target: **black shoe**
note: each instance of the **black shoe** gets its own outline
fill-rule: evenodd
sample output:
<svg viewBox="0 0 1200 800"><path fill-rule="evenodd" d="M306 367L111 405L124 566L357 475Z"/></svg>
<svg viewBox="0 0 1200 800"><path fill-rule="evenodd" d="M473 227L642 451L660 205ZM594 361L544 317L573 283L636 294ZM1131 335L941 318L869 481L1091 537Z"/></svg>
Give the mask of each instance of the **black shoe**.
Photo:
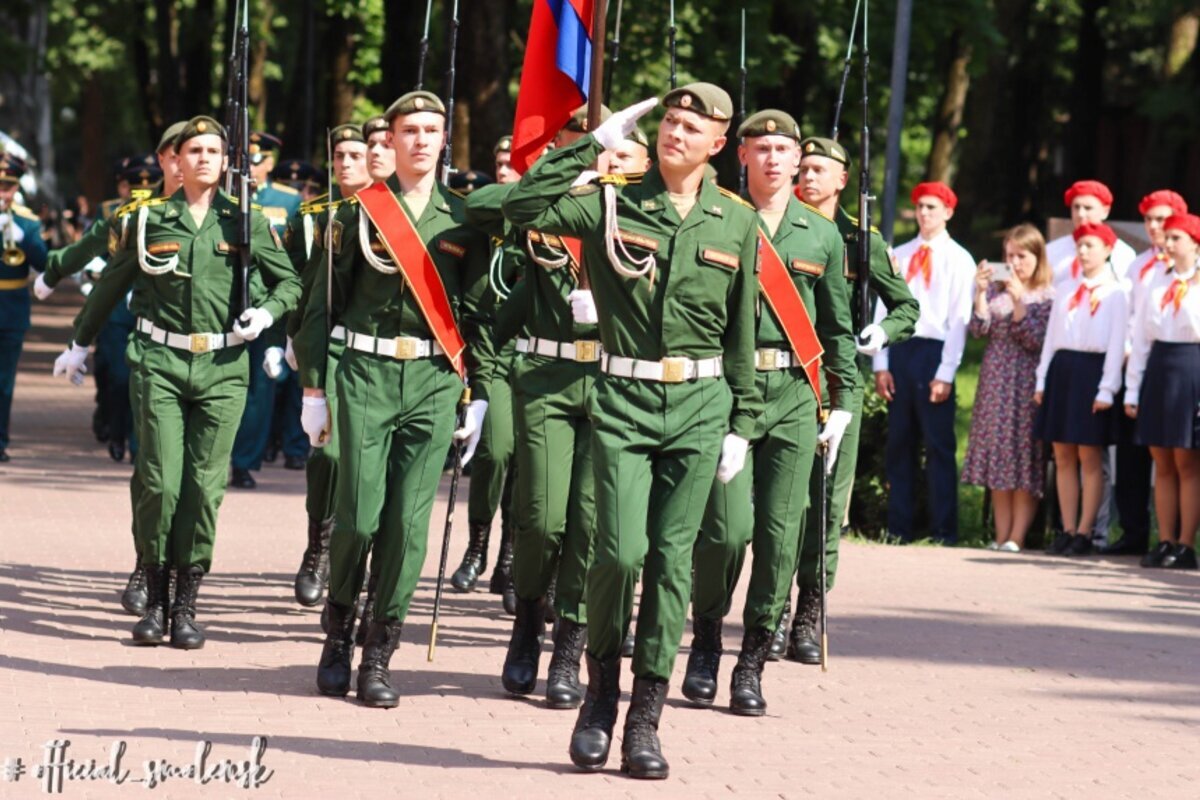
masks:
<svg viewBox="0 0 1200 800"><path fill-rule="evenodd" d="M818 631L820 616L821 593L819 587L804 587L798 592L796 613L789 634L786 655L787 659L804 664L817 665L821 663L821 648L818 638Z"/></svg>
<svg viewBox="0 0 1200 800"><path fill-rule="evenodd" d="M1194 548L1181 543L1174 548L1171 554L1167 555L1162 562L1162 567L1166 569L1187 570L1197 570L1197 556Z"/></svg>
<svg viewBox="0 0 1200 800"><path fill-rule="evenodd" d="M264 451L263 459L264 463L275 463L281 448L279 441L276 440L269 443Z"/></svg>
<svg viewBox="0 0 1200 800"><path fill-rule="evenodd" d="M669 773L669 765L663 756L657 732L668 689L668 681L657 679L635 678L630 705L626 716L622 746L622 759L621 770L638 779L665 779Z"/></svg>
<svg viewBox="0 0 1200 800"><path fill-rule="evenodd" d="M501 533L501 540L498 558L489 582L489 591L493 594L503 595L511 582L512 556L512 547L511 526L503 526Z"/></svg>
<svg viewBox="0 0 1200 800"><path fill-rule="evenodd" d="M108 443L108 451L111 459L115 462L119 463L123 461L125 456L125 447L123 442L113 440Z"/></svg>
<svg viewBox="0 0 1200 800"><path fill-rule="evenodd" d="M147 577L146 569L139 564L129 576L126 586L121 596L121 604L124 610L131 615L140 617L145 615L148 604Z"/></svg>
<svg viewBox="0 0 1200 800"><path fill-rule="evenodd" d="M1074 536L1069 532L1055 530L1053 538L1049 545L1045 548L1045 552L1052 555L1065 555L1071 546Z"/></svg>
<svg viewBox="0 0 1200 800"><path fill-rule="evenodd" d="M1140 560L1140 566L1148 568L1155 568L1163 566L1164 559L1168 556L1173 554L1176 545L1170 541L1160 540L1155 547Z"/></svg>
<svg viewBox="0 0 1200 800"><path fill-rule="evenodd" d="M579 707L583 700L583 694L579 678L580 666L586 642L587 626L562 618L558 624L554 642L554 650L548 669L546 692L546 706L553 709L573 709Z"/></svg>
<svg viewBox="0 0 1200 800"><path fill-rule="evenodd" d="M110 430L101 408L98 405L93 412L92 423L92 430L97 442L102 443L106 443L110 437Z"/></svg>
<svg viewBox="0 0 1200 800"><path fill-rule="evenodd" d="M400 641L402 623L397 620L374 620L367 632L357 678L357 695L360 702L369 707L380 708L395 708L398 704L398 694L390 684L390 660Z"/></svg>
<svg viewBox="0 0 1200 800"><path fill-rule="evenodd" d="M621 656L624 658L632 658L635 650L636 640L635 633L631 631L626 634L626 636L621 645Z"/></svg>
<svg viewBox="0 0 1200 800"><path fill-rule="evenodd" d="M731 690L730 709L735 714L745 716L761 716L765 714L767 705L762 693L761 680L764 667L774 635L773 631L763 628L754 628L745 632L738 660L731 676Z"/></svg>
<svg viewBox="0 0 1200 800"><path fill-rule="evenodd" d="M790 595L785 604L778 624L774 632L767 657L767 661L778 661L785 655L787 646L787 628L791 614L791 602Z"/></svg>
<svg viewBox="0 0 1200 800"><path fill-rule="evenodd" d="M502 594L502 606L506 614L514 617L517 612L518 598L515 591L515 587L510 573L507 585Z"/></svg>
<svg viewBox="0 0 1200 800"><path fill-rule="evenodd" d="M469 524L469 539L467 549L458 568L451 577L450 582L454 590L465 593L473 591L481 574L486 571L487 561L487 549L490 536L490 525Z"/></svg>
<svg viewBox="0 0 1200 800"><path fill-rule="evenodd" d="M230 484L233 488L246 489L255 489L257 485L256 481L250 473L249 469L237 468L232 469Z"/></svg>
<svg viewBox="0 0 1200 800"><path fill-rule="evenodd" d="M308 524L308 544L302 558L302 562L294 580L294 595L297 602L304 607L315 607L321 600L329 577L329 544L334 519L318 520L310 518Z"/></svg>
<svg viewBox="0 0 1200 800"><path fill-rule="evenodd" d="M536 686L541 650L545 632L544 611L544 597L533 600L517 599L516 616L502 672L502 685L507 692L516 695L526 695L532 693Z"/></svg>
<svg viewBox="0 0 1200 800"><path fill-rule="evenodd" d="M284 463L284 468L288 470L305 470L308 457L306 456L285 456Z"/></svg>
<svg viewBox="0 0 1200 800"><path fill-rule="evenodd" d="M195 623L197 593L205 571L195 564L187 568L176 570L175 598L170 613L171 621L170 646L180 649L201 649L205 644L205 635L203 629Z"/></svg>
<svg viewBox="0 0 1200 800"><path fill-rule="evenodd" d="M7 453L5 448L0 448L0 463L10 462L10 457Z"/></svg>
<svg viewBox="0 0 1200 800"><path fill-rule="evenodd" d="M146 612L132 630L132 637L135 644L142 645L156 645L161 644L167 628L167 609L170 592L170 570L164 565L146 566L147 602Z"/></svg>
<svg viewBox="0 0 1200 800"><path fill-rule="evenodd" d="M1069 548L1063 555L1076 556L1090 555L1093 550L1092 540L1087 533L1073 535Z"/></svg>
<svg viewBox="0 0 1200 800"><path fill-rule="evenodd" d="M367 632L374 618L374 608L378 582L378 572L372 572L368 575L365 596L361 600L358 610L359 624L354 640L356 645L360 647L364 646Z"/></svg>
<svg viewBox="0 0 1200 800"><path fill-rule="evenodd" d="M620 673L621 659L617 656L602 662L587 653L588 686L571 738L569 753L572 763L583 770L594 771L602 769L607 762L611 745L613 728L617 717L620 694Z"/></svg>
<svg viewBox="0 0 1200 800"><path fill-rule="evenodd" d="M693 620L693 637L684 680L682 686L682 694L692 703L701 706L712 706L717 692L717 679L722 648L722 619L710 619L698 617Z"/></svg>
<svg viewBox="0 0 1200 800"><path fill-rule="evenodd" d="M328 599L326 605L328 612L329 628L320 659L317 676L317 685L319 693L329 696L344 696L349 692L354 642L354 608L335 603Z"/></svg>
<svg viewBox="0 0 1200 800"><path fill-rule="evenodd" d="M1138 543L1130 540L1128 536L1123 536L1114 543L1103 546L1098 550L1099 554L1109 556L1135 556L1144 555L1146 551L1146 546L1144 542Z"/></svg>

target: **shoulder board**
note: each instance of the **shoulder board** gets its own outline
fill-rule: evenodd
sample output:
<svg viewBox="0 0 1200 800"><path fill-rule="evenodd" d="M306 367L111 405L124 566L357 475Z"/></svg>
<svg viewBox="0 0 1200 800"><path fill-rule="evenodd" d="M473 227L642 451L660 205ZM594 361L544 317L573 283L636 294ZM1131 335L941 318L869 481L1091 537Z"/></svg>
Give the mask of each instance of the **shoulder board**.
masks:
<svg viewBox="0 0 1200 800"><path fill-rule="evenodd" d="M260 204L251 202L251 206L252 210L262 212L264 207Z"/></svg>
<svg viewBox="0 0 1200 800"><path fill-rule="evenodd" d="M324 193L307 201L302 202L299 208L300 213L312 213L312 210L315 206L317 210L325 208L329 203L329 193Z"/></svg>
<svg viewBox="0 0 1200 800"><path fill-rule="evenodd" d="M630 174L609 174L599 176L598 183L603 185L608 184L616 186L633 185L641 184L645 173L632 173Z"/></svg>
<svg viewBox="0 0 1200 800"><path fill-rule="evenodd" d="M270 188L286 194L298 195L301 193L291 186L281 183L272 182Z"/></svg>
<svg viewBox="0 0 1200 800"><path fill-rule="evenodd" d="M590 182L577 186L573 186L569 191L569 195L574 196L583 196L592 194L600 190L599 184L594 182ZM614 182L610 182L614 185L619 185Z"/></svg>
<svg viewBox="0 0 1200 800"><path fill-rule="evenodd" d="M33 220L40 221L38 216L30 209L22 205L14 204L12 208L13 213L18 216Z"/></svg>
<svg viewBox="0 0 1200 800"><path fill-rule="evenodd" d="M808 210L831 222L834 222L834 220L815 207L802 200L799 200L802 206Z"/></svg>
<svg viewBox="0 0 1200 800"><path fill-rule="evenodd" d="M859 223L859 219L858 217L848 213L845 215L850 222L857 227ZM880 230L876 226L872 225L870 229L871 232L880 235L882 235Z"/></svg>
<svg viewBox="0 0 1200 800"><path fill-rule="evenodd" d="M750 209L755 210L753 205L736 193L722 187L717 187L720 194L729 199L733 200Z"/></svg>
<svg viewBox="0 0 1200 800"><path fill-rule="evenodd" d="M456 189L446 186L445 188L448 193L461 199L466 199L466 194Z"/></svg>

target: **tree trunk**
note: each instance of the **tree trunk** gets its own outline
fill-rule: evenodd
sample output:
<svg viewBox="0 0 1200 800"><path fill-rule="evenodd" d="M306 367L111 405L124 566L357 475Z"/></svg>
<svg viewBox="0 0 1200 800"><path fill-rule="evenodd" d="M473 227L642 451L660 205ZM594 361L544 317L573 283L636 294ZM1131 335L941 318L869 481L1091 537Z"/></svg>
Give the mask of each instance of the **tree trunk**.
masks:
<svg viewBox="0 0 1200 800"><path fill-rule="evenodd" d="M272 36L270 23L275 13L273 0L260 0L251 19L257 16L259 23L257 30L250 30L249 75L247 93L247 100L250 111L250 125L253 130L262 130L265 126L268 115L268 95L265 77L265 68Z"/></svg>
<svg viewBox="0 0 1200 800"><path fill-rule="evenodd" d="M148 136L153 137L156 130L160 130L164 125L164 119L174 120L182 115L180 84L180 74L177 44L175 36L175 4L169 0L155 0L155 36L157 43L157 66L156 85L158 101L156 111L149 120Z"/></svg>
<svg viewBox="0 0 1200 800"><path fill-rule="evenodd" d="M104 200L109 190L109 168L104 155L106 148L106 107L108 100L102 80L93 73L83 87L82 106L79 118L79 139L88 145L81 149L81 161L79 179L83 194L87 197L94 212L100 202Z"/></svg>
<svg viewBox="0 0 1200 800"><path fill-rule="evenodd" d="M934 136L926 171L928 179L949 183L963 118L963 113L970 82L968 71L973 52L973 48L962 31L958 29L952 36L952 57L947 74L945 85L934 127Z"/></svg>
<svg viewBox="0 0 1200 800"><path fill-rule="evenodd" d="M509 10L505 2L471 4L470 15L463 17L458 48L457 95L453 150L453 160L456 167L463 169L472 167L491 173L494 168L492 148L500 137L510 132L513 118L513 108L508 96L507 81L511 72L508 56Z"/></svg>
<svg viewBox="0 0 1200 800"><path fill-rule="evenodd" d="M1200 9L1193 8L1180 14L1172 23L1169 34L1163 72L1164 79L1169 80L1178 76L1191 58L1196 49L1198 37L1200 33Z"/></svg>
<svg viewBox="0 0 1200 800"><path fill-rule="evenodd" d="M328 35L325 60L328 70L328 104L327 119L329 128L351 121L353 113L355 94L348 78L353 62L354 32L352 22L337 14L327 16L328 24Z"/></svg>
<svg viewBox="0 0 1200 800"><path fill-rule="evenodd" d="M197 0L188 22L180 30L180 54L183 104L181 108L163 120L164 128L189 114L191 109L208 109L213 89L214 61L213 35L216 19L215 0Z"/></svg>
<svg viewBox="0 0 1200 800"><path fill-rule="evenodd" d="M1096 133L1099 125L1104 99L1104 71L1106 59L1106 45L1099 24L1099 14L1108 4L1108 0L1083 0L1074 65L1074 81L1070 95L1069 109L1070 119L1066 141L1069 145L1063 147L1064 183L1084 177L1093 177L1104 180L1105 176L1097 173Z"/></svg>

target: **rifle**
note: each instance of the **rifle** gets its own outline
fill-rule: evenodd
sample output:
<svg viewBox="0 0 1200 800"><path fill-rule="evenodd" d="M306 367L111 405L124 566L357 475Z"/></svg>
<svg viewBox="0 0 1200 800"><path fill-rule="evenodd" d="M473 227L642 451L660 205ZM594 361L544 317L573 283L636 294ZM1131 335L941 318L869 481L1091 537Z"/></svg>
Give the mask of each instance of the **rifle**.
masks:
<svg viewBox="0 0 1200 800"><path fill-rule="evenodd" d="M455 65L459 26L458 0L454 0L452 8L452 15L449 36L449 64L446 77L446 105L447 113L446 117L445 140L442 159L442 183L448 183L451 176L455 171L452 166L452 139L455 104L454 100L456 71Z"/></svg>
<svg viewBox="0 0 1200 800"><path fill-rule="evenodd" d="M441 602L448 560L450 537L453 525L458 486L462 471L462 451L459 442L455 441L452 446L454 457L454 461L449 492L446 523L445 524L433 608L429 643L427 653L427 661L431 663L434 659ZM465 409L470 402L470 389L465 387L460 403L460 411L456 426L461 427L464 422Z"/></svg>
<svg viewBox="0 0 1200 800"><path fill-rule="evenodd" d="M863 3L862 45L862 107L861 158L859 212L859 226L857 246L858 256L858 277L856 301L859 305L861 325L865 326L871 323L872 312L871 289L869 280L871 251L870 237L871 229L871 207L875 198L871 195L870 158L869 98L868 77L870 63L868 30L869 24L869 3Z"/></svg>
<svg viewBox="0 0 1200 800"><path fill-rule="evenodd" d="M820 471L818 482L820 495L819 506L819 520L821 536L819 559L820 587L821 600L819 610L820 645L821 651L821 667L823 672L828 671L827 606L826 602L827 586L827 532L829 525L828 471L829 459L829 447L828 442L818 444L818 450L821 454ZM823 408L821 414L823 423L827 418L827 413Z"/></svg>
<svg viewBox="0 0 1200 800"><path fill-rule="evenodd" d="M746 57L746 13L744 5L741 12L740 58L739 62L740 70L739 125L745 121L746 117L747 76ZM739 173L739 194L745 194L747 186L747 167L741 166Z"/></svg>
<svg viewBox="0 0 1200 800"><path fill-rule="evenodd" d="M615 79L616 69L619 61L621 20L623 4L623 0L617 0L615 25L613 38L611 44L611 50L608 74L605 77L604 103L611 105L611 97L612 89Z"/></svg>
<svg viewBox="0 0 1200 800"><path fill-rule="evenodd" d="M432 7L432 0L427 0L426 11L422 38L420 41L418 72L417 80L415 89L419 90L423 89L425 66L429 49L429 35Z"/></svg>
<svg viewBox="0 0 1200 800"><path fill-rule="evenodd" d="M670 88L673 89L677 87L677 72L676 68L677 60L677 29L675 15L675 5L674 0L670 0L669 7L669 26L668 30L669 38L670 68Z"/></svg>
<svg viewBox="0 0 1200 800"><path fill-rule="evenodd" d="M594 130L601 123L601 100L604 84L604 47L593 46L590 70L590 81L588 89L587 116L587 130ZM608 5L607 0L595 0L593 7L592 30L592 42L603 42L606 36L607 16ZM590 289L590 279L585 258L581 258L579 265L578 288L585 290Z"/></svg>
<svg viewBox="0 0 1200 800"><path fill-rule="evenodd" d="M846 89L851 68L851 64L854 42L861 6L862 0L856 0L848 42L846 56L844 62L843 71L838 94L830 138L837 142L839 131L839 125Z"/></svg>
<svg viewBox="0 0 1200 800"><path fill-rule="evenodd" d="M249 67L248 0L237 0L235 11L235 28L229 68L229 88L226 126L229 168L226 174L226 191L238 198L237 231L234 242L238 265L235 280L237 301L240 305L234 317L251 307L249 292L249 278L251 231L251 211L249 157L248 89Z"/></svg>

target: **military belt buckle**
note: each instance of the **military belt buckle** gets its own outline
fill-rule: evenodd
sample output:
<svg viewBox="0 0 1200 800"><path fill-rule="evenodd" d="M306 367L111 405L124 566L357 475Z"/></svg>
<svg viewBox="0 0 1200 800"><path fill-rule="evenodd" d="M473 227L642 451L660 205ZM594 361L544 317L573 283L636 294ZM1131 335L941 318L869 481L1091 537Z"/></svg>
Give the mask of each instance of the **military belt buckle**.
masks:
<svg viewBox="0 0 1200 800"><path fill-rule="evenodd" d="M598 346L598 342L589 340L578 340L574 342L575 354L575 361L580 362L594 362L599 360Z"/></svg>
<svg viewBox="0 0 1200 800"><path fill-rule="evenodd" d="M756 367L760 370L774 370L779 369L781 351L774 348L764 348L756 351Z"/></svg>
<svg viewBox="0 0 1200 800"><path fill-rule="evenodd" d="M395 353L394 357L398 360L411 360L419 357L418 351L418 347L420 340L413 337L401 336L394 339L395 347Z"/></svg>
<svg viewBox="0 0 1200 800"><path fill-rule="evenodd" d="M198 334L194 333L189 336L189 349L192 354L202 354L211 351L211 338L209 334L205 333Z"/></svg>
<svg viewBox="0 0 1200 800"><path fill-rule="evenodd" d="M668 357L661 360L662 368L662 381L666 383L680 383L686 380L687 367L688 359L680 357Z"/></svg>

